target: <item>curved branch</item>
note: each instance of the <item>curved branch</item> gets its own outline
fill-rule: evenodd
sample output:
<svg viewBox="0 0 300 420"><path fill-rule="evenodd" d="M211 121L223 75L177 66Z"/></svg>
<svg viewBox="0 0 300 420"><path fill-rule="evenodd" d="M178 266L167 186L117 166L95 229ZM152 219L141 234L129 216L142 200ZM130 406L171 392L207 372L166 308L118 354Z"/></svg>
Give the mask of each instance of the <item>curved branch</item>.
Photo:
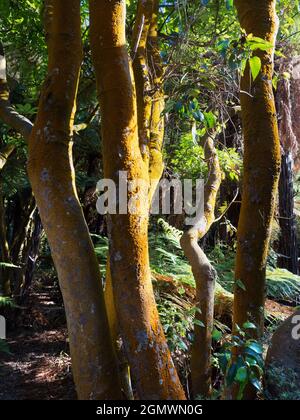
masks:
<svg viewBox="0 0 300 420"><path fill-rule="evenodd" d="M14 145L9 144L9 145L4 146L4 147L0 152L0 171L2 170L6 163L8 158L12 154L15 149Z"/></svg>
<svg viewBox="0 0 300 420"><path fill-rule="evenodd" d="M205 159L208 163L209 170L209 174L204 193L204 213L199 223L185 231L180 241L184 253L191 265L196 285L197 303L198 310L196 316L198 323L195 327L195 338L192 351L191 365L192 377L192 387L194 397L199 396L208 396L211 391L211 365L210 361L211 351L211 335L213 326L214 306L214 292L216 272L205 254L198 244L198 241L207 233L215 219L215 208L217 195L221 184L222 175L213 137L208 134L204 140L204 147Z"/></svg>

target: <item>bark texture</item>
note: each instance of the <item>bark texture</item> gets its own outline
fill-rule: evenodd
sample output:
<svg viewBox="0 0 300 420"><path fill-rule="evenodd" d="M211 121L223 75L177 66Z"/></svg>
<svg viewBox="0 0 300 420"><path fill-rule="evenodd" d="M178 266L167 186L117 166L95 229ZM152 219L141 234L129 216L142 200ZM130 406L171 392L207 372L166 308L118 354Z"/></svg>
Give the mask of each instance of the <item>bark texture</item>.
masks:
<svg viewBox="0 0 300 420"><path fill-rule="evenodd" d="M150 125L152 104L151 97L151 84L147 53L147 43L150 26L152 22L153 6L153 0L140 1L138 3L135 25L133 32L133 40L132 45L133 49L132 54L132 59L135 82L137 99L138 131L140 147L144 161L149 162Z"/></svg>
<svg viewBox="0 0 300 420"><path fill-rule="evenodd" d="M151 204L156 189L163 172L164 168L162 152L165 125L163 112L165 108L164 90L163 86L164 70L160 52L158 33L159 0L153 0L153 10L148 37L148 59L151 79L152 91L152 102L150 128L149 159L149 180L150 184L149 189L149 200Z"/></svg>
<svg viewBox="0 0 300 420"><path fill-rule="evenodd" d="M214 145L213 138L207 135L204 142L205 158L208 164L209 170L209 174L204 193L204 213L202 218L196 225L184 232L180 242L183 250L191 265L196 285L197 308L196 319L204 325L202 326L195 324L195 337L192 350L191 367L192 386L193 396L208 396L211 391L211 347L214 311L214 295L216 272L210 263L207 257L197 242L203 238L210 228L215 218L215 208L217 195L221 184L222 176L218 158Z"/></svg>
<svg viewBox="0 0 300 420"><path fill-rule="evenodd" d="M293 122L293 108L291 88L291 80L288 78L283 78L278 83L276 94L276 101L278 117L278 122L282 156L281 161L281 170L279 184L279 217L280 233L278 247L278 266L287 269L295 274L299 273L297 237L296 218L294 214L294 186L293 182L294 170L294 161L297 156L298 150L298 146L297 137L294 131ZM282 74L286 70L289 74L293 74L293 60L283 59L279 69ZM297 119L297 113L294 118Z"/></svg>
<svg viewBox="0 0 300 420"><path fill-rule="evenodd" d="M262 62L261 72L253 83L248 66L241 82L241 96L242 118L244 138L244 166L242 203L238 227L238 239L235 278L236 277L233 323L240 326L249 319L257 325L257 336L263 332L265 291L265 273L271 228L271 224L274 213L280 168L280 148L275 105L272 87L274 49L267 51L255 50L254 55L259 56ZM235 0L241 26L247 33L264 39L275 45L278 26L278 20L275 9L276 0Z"/></svg>
<svg viewBox="0 0 300 420"><path fill-rule="evenodd" d="M75 109L75 101L82 53L80 33L80 0L49 0L45 7L46 37L48 45L48 75L42 89L37 117L29 142L29 152L28 173L36 199L42 221L51 249L53 260L58 273L60 285L64 300L68 326L73 374L79 399L120 399L121 395L116 363L110 337L98 264L76 191L72 158L72 145L71 138Z"/></svg>
<svg viewBox="0 0 300 420"><path fill-rule="evenodd" d="M150 275L148 249L148 167L143 160L139 145L137 118L136 93L132 68L127 52L125 34L125 1L121 0L103 1L90 0L91 40L93 59L96 72L97 85L102 119L101 123L103 146L104 176L115 181L119 185L119 171L127 171L127 177L129 181L143 180L142 184L125 193L125 200L135 199L136 213L110 215L108 220L110 244L110 263L114 300L124 345L139 398L144 399L185 399L183 390L174 367L160 322L154 298Z"/></svg>
<svg viewBox="0 0 300 420"><path fill-rule="evenodd" d="M158 30L159 0L148 0L144 1L140 0L138 4L136 21L133 34L133 66L137 98L138 130L140 147L143 159L149 168L149 203L151 204L155 190L163 172L164 164L163 166L162 150L164 134L164 120L163 111L165 106L163 84L163 79L164 71L159 49Z"/></svg>
<svg viewBox="0 0 300 420"><path fill-rule="evenodd" d="M299 273L298 250L297 231L296 222L296 217L294 213L293 163L293 159L291 153L287 152L282 155L281 164L281 169L279 185L279 217L280 233L278 251L279 255L278 260L278 267L284 268L295 274Z"/></svg>

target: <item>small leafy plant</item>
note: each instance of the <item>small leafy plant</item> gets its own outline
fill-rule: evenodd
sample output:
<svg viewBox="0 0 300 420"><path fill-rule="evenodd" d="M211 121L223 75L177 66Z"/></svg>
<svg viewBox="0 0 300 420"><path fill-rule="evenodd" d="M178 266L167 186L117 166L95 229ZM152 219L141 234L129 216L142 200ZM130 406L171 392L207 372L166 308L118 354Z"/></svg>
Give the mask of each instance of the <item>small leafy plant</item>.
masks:
<svg viewBox="0 0 300 420"><path fill-rule="evenodd" d="M252 338L251 339L250 331L256 329L256 326L250 322L243 323L242 329L236 325L237 335L232 335L230 341L225 344L223 352L218 354L219 365L224 375L224 384L226 389L234 385L238 386L237 400L242 400L246 386L249 384L253 385L258 391L262 391L262 378L264 362L263 357L263 349L260 343Z"/></svg>

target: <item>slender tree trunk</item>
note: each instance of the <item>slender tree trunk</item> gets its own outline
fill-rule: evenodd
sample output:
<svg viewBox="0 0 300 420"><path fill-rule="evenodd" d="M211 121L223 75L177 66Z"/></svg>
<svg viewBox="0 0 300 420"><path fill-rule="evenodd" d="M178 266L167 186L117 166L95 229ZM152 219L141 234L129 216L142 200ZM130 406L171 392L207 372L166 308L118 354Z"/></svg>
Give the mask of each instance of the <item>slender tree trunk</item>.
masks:
<svg viewBox="0 0 300 420"><path fill-rule="evenodd" d="M11 261L21 268L14 270L13 277L13 293L15 298L19 299L20 295L20 291L22 287L24 280L26 268L28 261L29 252L34 226L34 212L36 207L35 202L32 196L31 196L33 203L33 207L28 215L27 215L21 219L26 220L26 224L21 223L22 230L18 236L19 241L17 241L18 247L10 248L11 256Z"/></svg>
<svg viewBox="0 0 300 420"><path fill-rule="evenodd" d="M39 214L36 208L33 215L33 225L29 243L28 251L25 256L25 267L23 281L21 285L20 296L20 304L25 300L28 295L29 289L32 283L33 278L36 265L36 262L38 258L39 253L40 241L43 229L42 226Z"/></svg>
<svg viewBox="0 0 300 420"><path fill-rule="evenodd" d="M2 193L1 184L0 187L0 262L6 263L10 263L10 253L9 246L7 240L6 223L5 219L5 215L4 198ZM0 295L9 296L11 295L10 271L8 267L6 267L0 267L0 274L1 278L0 287L1 287L0 291ZM1 182L1 176L0 178L0 184Z"/></svg>
<svg viewBox="0 0 300 420"><path fill-rule="evenodd" d="M30 137L28 171L44 228L51 248L53 260L57 270L66 312L72 360L72 370L79 399L116 399L121 398L116 362L111 342L98 264L76 191L73 168L71 135L75 110L74 102L76 95L81 58L80 19L80 0L51 0L46 3L46 26L49 56L48 74L42 90L37 119Z"/></svg>
<svg viewBox="0 0 300 420"><path fill-rule="evenodd" d="M279 255L278 260L278 266L287 269L297 275L299 271L298 254L298 246L297 239L296 222L294 212L294 199L293 176L293 160L290 152L283 154L281 160L282 164L279 185L279 216L280 234L278 251Z"/></svg>
<svg viewBox="0 0 300 420"><path fill-rule="evenodd" d="M273 66L273 56L274 50L264 51L259 50L254 53L261 58L262 64L261 71L255 81L251 80L249 66L246 70L241 83L241 96L242 118L244 137L244 167L242 203L238 228L238 239L235 278L236 278L233 321L233 325L241 326L249 319L257 325L257 331L253 334L259 336L263 333L264 319L265 285L265 272L272 221L274 213L280 168L280 148L274 98L272 88ZM235 0L241 27L248 33L266 40L275 45L278 26L278 21L275 8L276 0Z"/></svg>
<svg viewBox="0 0 300 420"><path fill-rule="evenodd" d="M8 239L11 252L11 257L13 262L17 264L21 253L22 246L25 240L28 227L29 222L30 224L30 219L34 211L36 204L31 190L27 190L16 194L14 198L14 202L8 210L9 214L9 223L12 227L12 231L10 236Z"/></svg>
<svg viewBox="0 0 300 420"><path fill-rule="evenodd" d="M2 190L2 183L1 172L6 164L9 157L14 151L14 146L10 145L5 145L0 152L0 262L9 263L10 261L10 252L9 245L7 241L7 231L6 226L5 213L4 198ZM10 296L11 292L10 272L8 268L2 267L0 270L1 282L0 280L1 293L5 296ZM0 80L0 86L1 84L1 78Z"/></svg>
<svg viewBox="0 0 300 420"><path fill-rule="evenodd" d="M150 124L152 103L151 92L152 87L151 84L147 54L147 43L150 26L152 24L153 6L153 0L148 0L144 1L140 0L138 2L135 25L133 31L132 54L133 69L136 89L137 105L138 131L140 149L144 160L148 165L149 163Z"/></svg>
<svg viewBox="0 0 300 420"><path fill-rule="evenodd" d="M276 102L278 117L279 132L282 154L281 163L281 171L279 183L279 219L280 231L278 251L279 255L278 260L278 266L287 269L298 275L298 250L296 222L294 212L294 196L293 179L294 159L297 155L298 144L293 125L293 110L291 86L291 82L289 78L284 78L278 82L278 86L276 92ZM282 74L284 71L293 72L293 62L289 59L282 59L279 69Z"/></svg>
<svg viewBox="0 0 300 420"><path fill-rule="evenodd" d="M209 396L211 389L211 355L212 335L214 312L214 293L216 273L205 254L200 247L198 242L209 230L215 218L214 214L217 195L222 181L221 171L217 154L214 145L213 139L208 135L205 139L204 147L205 153L205 158L208 164L209 172L209 176L205 186L204 199L204 213L200 221L194 226L185 231L180 242L183 250L191 265L196 285L197 308L198 310L195 316L197 321L203 325L195 324L194 329L195 333L195 337L192 350L191 365L192 389L194 397L201 396Z"/></svg>
<svg viewBox="0 0 300 420"><path fill-rule="evenodd" d="M158 36L158 20L160 0L148 0L144 1L140 0L138 4L136 21L133 33L133 67L137 98L138 131L140 148L144 162L149 166L149 203L151 203L155 190L163 172L162 148L164 135L164 120L163 111L165 107L163 84L163 79L164 71L160 52Z"/></svg>
<svg viewBox="0 0 300 420"><path fill-rule="evenodd" d="M103 144L104 176L115 181L118 187L119 171L127 171L128 181L143 181L135 191L127 191L127 202L134 197L137 213L109 215L110 261L114 300L123 341L139 397L143 399L181 399L185 397L174 366L159 319L153 292L150 275L148 249L148 168L143 159L140 151L137 127L137 116L136 97L133 73L127 52L125 34L125 1L115 0L102 2L90 0L91 36L92 53L96 72L97 85L102 118L101 124Z"/></svg>
<svg viewBox="0 0 300 420"><path fill-rule="evenodd" d="M147 45L148 43L148 59L151 79L152 91L152 102L150 126L149 159L149 180L150 184L149 191L149 200L151 204L157 186L163 173L164 167L162 151L164 136L164 117L163 112L165 108L165 104L163 82L164 70L160 52L158 33L158 20L160 0L153 0L153 11L149 31Z"/></svg>

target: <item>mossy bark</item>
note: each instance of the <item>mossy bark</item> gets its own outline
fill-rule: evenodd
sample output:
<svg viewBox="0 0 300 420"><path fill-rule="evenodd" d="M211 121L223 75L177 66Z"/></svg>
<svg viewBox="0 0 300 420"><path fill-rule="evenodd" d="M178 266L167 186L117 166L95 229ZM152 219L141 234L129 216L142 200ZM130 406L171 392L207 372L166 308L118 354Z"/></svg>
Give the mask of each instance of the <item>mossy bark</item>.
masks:
<svg viewBox="0 0 300 420"><path fill-rule="evenodd" d="M76 191L72 154L71 136L75 109L75 101L82 54L80 28L80 0L51 0L46 3L46 37L48 45L48 74L41 93L37 118L29 142L29 153L28 172L39 210L41 218L50 246L53 259L58 275L66 312L72 361L73 374L79 399L120 399L121 395L116 363L110 337L98 264Z"/></svg>
<svg viewBox="0 0 300 420"><path fill-rule="evenodd" d="M152 93L152 102L150 126L150 140L148 149L149 155L149 200L151 204L157 186L163 173L164 167L162 151L163 145L165 124L163 112L165 108L164 88L163 84L164 78L164 69L160 53L158 34L158 21L160 0L153 0L153 12L148 35L147 46L149 69L151 77Z"/></svg>
<svg viewBox="0 0 300 420"><path fill-rule="evenodd" d="M255 50L254 55L259 56L262 63L261 71L254 82L251 78L249 66L246 70L241 82L241 101L244 142L244 166L242 203L238 228L238 238L235 277L237 281L235 287L233 325L237 324L241 326L249 319L257 325L257 337L263 333L264 317L265 285L265 274L272 219L274 213L280 168L280 148L275 105L272 86L274 47L267 51ZM276 15L276 0L271 0L235 0L241 27L247 32L275 44L278 27L278 19Z"/></svg>
<svg viewBox="0 0 300 420"><path fill-rule="evenodd" d="M119 183L119 171L126 171L128 181L142 181L134 191L127 191L127 202L134 197L137 211L133 213L109 215L108 220L110 247L110 263L114 300L124 345L139 398L144 399L185 399L183 390L174 367L160 322L154 298L150 275L148 249L148 168L143 159L140 151L137 124L137 112L135 87L133 73L126 46L125 31L125 1L115 0L102 2L90 0L91 40L93 59L96 72L97 85L102 119L101 123L103 146L104 176Z"/></svg>
<svg viewBox="0 0 300 420"><path fill-rule="evenodd" d="M149 162L150 125L152 104L151 93L152 86L151 85L147 52L147 43L150 26L152 22L153 6L153 0L140 1L138 3L135 25L133 31L132 54L132 59L134 76L136 89L137 103L138 127L139 142L142 155L144 161Z"/></svg>

